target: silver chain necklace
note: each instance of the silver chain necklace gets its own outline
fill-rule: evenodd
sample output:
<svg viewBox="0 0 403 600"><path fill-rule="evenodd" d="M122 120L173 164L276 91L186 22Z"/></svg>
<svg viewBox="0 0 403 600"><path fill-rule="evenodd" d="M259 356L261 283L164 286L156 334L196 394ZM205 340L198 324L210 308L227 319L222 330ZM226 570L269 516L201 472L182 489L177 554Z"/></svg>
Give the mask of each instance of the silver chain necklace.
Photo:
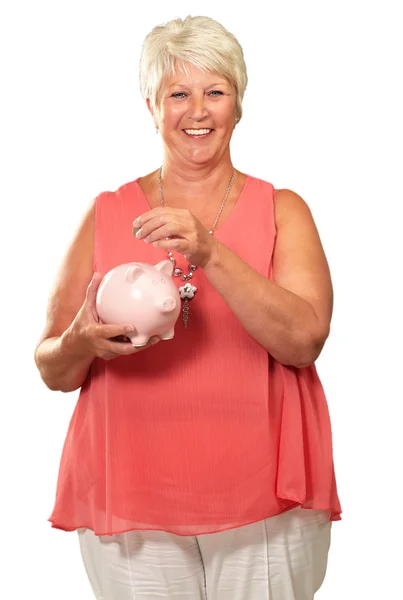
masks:
<svg viewBox="0 0 403 600"><path fill-rule="evenodd" d="M177 277L181 277L185 284L178 289L181 298L184 302L182 312L184 325L187 329L189 317L189 302L194 296L197 291L197 287L190 282L197 268L196 265L189 264L189 272L185 275L181 268L177 268L175 259L171 250L167 250L169 259L173 265L173 275ZM234 169L227 189L212 226L209 232L210 235L214 235L215 230L233 184L235 175ZM161 206L164 207L164 200L162 186L162 165L159 171L159 193Z"/></svg>

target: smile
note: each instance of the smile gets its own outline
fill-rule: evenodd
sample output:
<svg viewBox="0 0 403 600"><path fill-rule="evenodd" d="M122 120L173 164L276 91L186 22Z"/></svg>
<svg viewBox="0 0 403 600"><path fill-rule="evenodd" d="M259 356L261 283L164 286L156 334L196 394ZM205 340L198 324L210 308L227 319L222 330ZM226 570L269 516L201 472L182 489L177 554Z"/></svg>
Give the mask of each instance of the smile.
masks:
<svg viewBox="0 0 403 600"><path fill-rule="evenodd" d="M206 129L188 129L182 130L188 135L194 137L205 137L213 131L213 129L209 129L205 128Z"/></svg>

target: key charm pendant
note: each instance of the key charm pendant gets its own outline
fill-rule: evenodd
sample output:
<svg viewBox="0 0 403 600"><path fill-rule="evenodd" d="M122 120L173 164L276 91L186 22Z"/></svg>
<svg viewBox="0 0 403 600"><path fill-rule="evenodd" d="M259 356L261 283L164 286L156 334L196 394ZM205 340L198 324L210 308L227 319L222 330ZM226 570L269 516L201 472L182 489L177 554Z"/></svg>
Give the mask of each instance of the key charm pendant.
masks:
<svg viewBox="0 0 403 600"><path fill-rule="evenodd" d="M179 287L179 293L182 300L184 299L182 312L183 320L186 329L188 325L189 315L189 302L194 296L197 291L197 287L188 282L183 286Z"/></svg>
<svg viewBox="0 0 403 600"><path fill-rule="evenodd" d="M184 326L186 329L188 325L189 313L189 305L188 307L189 302L187 298L186 297L183 304L182 315Z"/></svg>

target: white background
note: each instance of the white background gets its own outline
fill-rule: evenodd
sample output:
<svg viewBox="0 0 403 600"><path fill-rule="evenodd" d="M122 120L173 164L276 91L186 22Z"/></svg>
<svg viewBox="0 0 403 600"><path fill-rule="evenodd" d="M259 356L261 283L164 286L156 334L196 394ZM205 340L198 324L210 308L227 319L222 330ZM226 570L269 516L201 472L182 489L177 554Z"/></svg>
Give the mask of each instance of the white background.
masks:
<svg viewBox="0 0 403 600"><path fill-rule="evenodd" d="M138 65L142 41L151 28L174 17L201 14L215 18L236 35L244 49L249 75L243 118L233 135L232 160L238 169L300 193L312 209L332 271L336 299L331 335L316 365L327 395L332 420L336 471L344 521L334 524L327 577L317 597L323 600L389 599L401 597L402 544L401 493L401 344L401 227L399 217L402 200L402 38L397 1L288 1L224 3L205 1L34 1L4 1L0 15L1 97L1 315L2 319L0 431L1 453L1 587L7 600L32 597L45 600L93 597L80 559L77 534L52 530L47 520L52 510L61 449L78 393L64 394L47 391L34 366L33 351L44 324L47 297L59 262L85 208L96 194L119 186L160 166L161 144L139 92Z"/></svg>

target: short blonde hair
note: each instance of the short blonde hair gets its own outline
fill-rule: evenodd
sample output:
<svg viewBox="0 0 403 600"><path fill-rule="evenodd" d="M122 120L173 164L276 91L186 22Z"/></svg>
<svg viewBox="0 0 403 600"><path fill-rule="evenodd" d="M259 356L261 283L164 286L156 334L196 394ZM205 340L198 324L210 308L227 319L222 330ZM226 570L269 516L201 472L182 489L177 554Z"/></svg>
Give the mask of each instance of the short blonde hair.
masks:
<svg viewBox="0 0 403 600"><path fill-rule="evenodd" d="M209 73L218 73L232 84L236 91L236 122L240 121L242 114L242 102L247 83L247 71L242 48L236 38L219 23L211 18L200 16L193 17L189 16L183 20L178 18L170 21L164 25L157 26L146 36L143 46L140 63L140 85L143 98L150 101L152 108L158 112L159 93L163 78L168 75L174 75L177 67L186 73L186 63L190 63L202 70Z"/></svg>

